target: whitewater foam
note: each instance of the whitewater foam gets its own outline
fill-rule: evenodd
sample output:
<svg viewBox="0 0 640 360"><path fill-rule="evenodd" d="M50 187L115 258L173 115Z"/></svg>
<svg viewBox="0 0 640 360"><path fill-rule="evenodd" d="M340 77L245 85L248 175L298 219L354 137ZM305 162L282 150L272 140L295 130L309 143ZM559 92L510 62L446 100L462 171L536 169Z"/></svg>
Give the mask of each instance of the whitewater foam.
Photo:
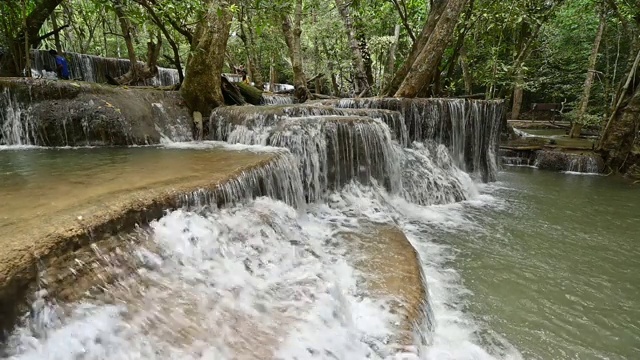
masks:
<svg viewBox="0 0 640 360"><path fill-rule="evenodd" d="M25 324L13 333L8 343L9 355L16 359L35 359L44 357L62 359L144 358L148 359L195 358L326 358L329 354L340 359L384 358L394 354L394 347L388 343L396 319L384 302L359 296L355 272L341 256L341 245L330 241L335 229L322 219L300 216L295 209L275 200L261 198L243 206L202 213L177 210L154 222L136 251L138 262L135 274L107 287L107 292L74 304L46 303L24 319Z"/></svg>

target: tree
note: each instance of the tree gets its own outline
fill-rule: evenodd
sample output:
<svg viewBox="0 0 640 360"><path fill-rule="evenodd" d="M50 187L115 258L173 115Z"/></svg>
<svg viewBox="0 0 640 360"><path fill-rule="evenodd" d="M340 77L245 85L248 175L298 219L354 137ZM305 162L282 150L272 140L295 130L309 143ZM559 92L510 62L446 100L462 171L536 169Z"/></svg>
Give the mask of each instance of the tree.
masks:
<svg viewBox="0 0 640 360"><path fill-rule="evenodd" d="M39 34L43 25L50 17L55 9L64 0L24 0L20 1L0 1L0 8L2 15L0 18L0 27L3 37L8 49L8 53L0 56L0 68L5 75L18 76L25 75L30 77L30 68L27 66L29 62L28 50L35 45L39 44L43 40L57 33L61 28L43 35Z"/></svg>
<svg viewBox="0 0 640 360"><path fill-rule="evenodd" d="M301 37L302 31L301 27L302 13L302 0L294 0L293 15L283 12L280 13L281 28L286 42L293 71L293 80L295 88L295 96L298 102L302 103L311 98L311 95L307 87L307 82L303 67L303 60L301 42Z"/></svg>
<svg viewBox="0 0 640 360"><path fill-rule="evenodd" d="M352 62L355 75L354 84L354 89L357 96L365 96L369 91L371 86L368 79L367 71L365 68L365 62L362 50L358 42L349 6L350 5L343 0L335 0L336 6L344 23L345 28L348 41L352 54Z"/></svg>
<svg viewBox="0 0 640 360"><path fill-rule="evenodd" d="M124 38L130 63L129 70L124 74L115 78L110 78L115 85L127 85L136 84L146 79L154 77L158 73L157 64L161 49L162 39L160 35L157 36L157 43L150 39L147 44L147 62L143 67L138 61L134 45L132 31L133 27L129 18L126 14L123 0L112 0L114 12L116 13Z"/></svg>
<svg viewBox="0 0 640 360"><path fill-rule="evenodd" d="M606 23L606 14L605 5L601 3L600 18L599 25L596 34L589 59L588 68L584 85L583 94L579 104L577 115L577 117L573 123L570 132L570 137L574 138L580 136L587 112L590 95L596 70L596 65L598 54Z"/></svg>
<svg viewBox="0 0 640 360"><path fill-rule="evenodd" d="M386 95L391 96L395 94L411 69L417 58L426 45L440 18L447 5L448 0L435 0L431 2L430 12L427 19L417 39L413 44L410 53L396 73L393 79L385 91Z"/></svg>
<svg viewBox="0 0 640 360"><path fill-rule="evenodd" d="M196 27L189 57L187 61L187 71L181 89L181 93L187 105L191 111L197 111L206 116L216 107L225 104L221 88L221 76L224 64L224 56L226 49L231 21L233 17L232 9L236 6L236 0L207 0L204 4L207 10Z"/></svg>
<svg viewBox="0 0 640 360"><path fill-rule="evenodd" d="M467 0L448 0L442 14L437 20L432 32L420 36L428 36L424 46L411 66L407 75L403 80L394 96L397 97L416 97L424 89L430 86L436 75L439 70L438 66L441 60L443 54L450 42L457 22Z"/></svg>
<svg viewBox="0 0 640 360"><path fill-rule="evenodd" d="M640 51L639 49L625 82L618 95L617 100L610 117L604 129L598 145L598 150L602 155L606 163L612 170L624 172L626 166L631 164L626 162L630 154L635 150L638 143L640 128L640 73L639 69L640 61Z"/></svg>

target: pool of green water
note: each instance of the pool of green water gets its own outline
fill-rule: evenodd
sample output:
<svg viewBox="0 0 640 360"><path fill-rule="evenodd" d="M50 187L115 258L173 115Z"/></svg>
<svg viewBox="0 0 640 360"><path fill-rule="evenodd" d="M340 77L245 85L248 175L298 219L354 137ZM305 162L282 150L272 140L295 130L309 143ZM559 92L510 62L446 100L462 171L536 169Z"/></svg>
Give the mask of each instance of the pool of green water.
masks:
<svg viewBox="0 0 640 360"><path fill-rule="evenodd" d="M518 349L525 359L640 359L640 188L620 178L567 175L524 168L501 173L499 183L490 187L489 193L496 198L497 206L472 206L464 212L477 225L469 229L443 234L440 239L454 248L457 254L454 266L460 271L464 286L473 294L468 296L469 312L491 332L505 338Z"/></svg>

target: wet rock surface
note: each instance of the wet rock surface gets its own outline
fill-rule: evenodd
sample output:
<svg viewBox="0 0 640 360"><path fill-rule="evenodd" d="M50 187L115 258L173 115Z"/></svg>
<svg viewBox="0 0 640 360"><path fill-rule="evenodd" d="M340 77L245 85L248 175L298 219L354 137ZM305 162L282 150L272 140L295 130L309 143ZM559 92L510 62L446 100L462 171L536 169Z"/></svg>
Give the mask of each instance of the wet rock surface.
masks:
<svg viewBox="0 0 640 360"><path fill-rule="evenodd" d="M418 329L429 320L426 311L428 302L426 284L420 263L419 256L401 229L393 225L368 223L363 225L365 230L358 232L345 232L338 235L343 239L352 253L349 258L353 260L353 265L362 274L364 281L364 288L369 297L384 299L392 299L392 311L402 317L397 338L391 341L401 345L408 346L425 341L413 338L419 335Z"/></svg>
<svg viewBox="0 0 640 360"><path fill-rule="evenodd" d="M0 144L11 145L68 146L133 145L159 144L163 138L175 141L192 140L192 127L189 114L177 92L148 89L117 87L89 83L85 82L5 78L0 80L0 132Z"/></svg>
<svg viewBox="0 0 640 360"><path fill-rule="evenodd" d="M604 168L604 164L602 158L598 155L594 153L575 153L541 150L536 152L536 159L534 165L539 169L555 171L565 171L585 173L601 173Z"/></svg>
<svg viewBox="0 0 640 360"><path fill-rule="evenodd" d="M0 306L0 330L9 329L20 314L26 310L28 294L34 293L42 271L51 268L55 279L60 279L60 287L49 286L49 292L69 299L84 291L95 278L74 285L72 281L64 281L64 276L57 276L55 264L69 264L63 259L73 257L98 240L123 234L162 216L165 210L178 208L185 205L225 204L247 197L266 195L292 202L286 188L278 188L284 181L277 172L286 173L288 164L286 154L237 151L214 150L172 154L157 154L155 162L140 156L128 163L118 162L117 166L103 166L85 170L94 174L90 177L79 177L72 171L52 176L46 168L43 173L26 178L19 182L4 184L0 199L3 205L0 215ZM26 192L39 201L24 203ZM127 245L116 237L110 244Z"/></svg>

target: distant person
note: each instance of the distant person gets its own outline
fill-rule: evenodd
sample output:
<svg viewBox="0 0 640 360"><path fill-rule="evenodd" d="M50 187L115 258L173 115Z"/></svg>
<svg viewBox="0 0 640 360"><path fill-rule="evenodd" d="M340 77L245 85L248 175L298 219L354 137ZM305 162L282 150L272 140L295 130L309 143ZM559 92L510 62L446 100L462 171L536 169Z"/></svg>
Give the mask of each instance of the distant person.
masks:
<svg viewBox="0 0 640 360"><path fill-rule="evenodd" d="M49 52L55 59L56 65L56 71L59 79L68 80L70 79L70 74L67 61L63 56L59 55L58 54L56 50L51 49Z"/></svg>

